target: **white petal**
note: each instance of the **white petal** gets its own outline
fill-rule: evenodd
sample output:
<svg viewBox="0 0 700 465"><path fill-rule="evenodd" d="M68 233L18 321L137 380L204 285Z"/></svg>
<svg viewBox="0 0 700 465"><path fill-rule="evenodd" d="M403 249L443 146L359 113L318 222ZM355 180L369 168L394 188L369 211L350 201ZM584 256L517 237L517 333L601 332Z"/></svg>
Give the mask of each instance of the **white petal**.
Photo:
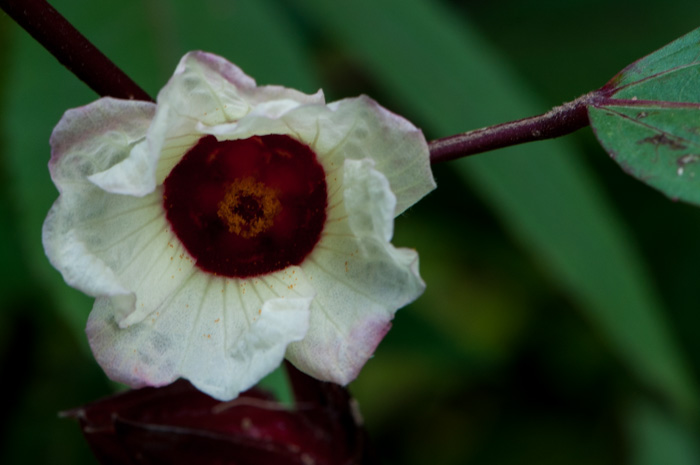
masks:
<svg viewBox="0 0 700 465"><path fill-rule="evenodd" d="M155 161L156 157L149 151L147 142L144 140L133 147L129 156L125 159L108 170L88 176L90 181L107 192L119 194L138 196L143 196L152 193L155 188L155 173L156 165Z"/></svg>
<svg viewBox="0 0 700 465"><path fill-rule="evenodd" d="M323 163L333 166L341 166L344 159L357 159L370 158L376 162L375 168L386 176L397 199L396 215L400 214L436 187L431 171L427 144L421 131L403 118L387 110L368 97L362 96L357 98L343 100L331 103L327 106L334 111L332 120L321 126L316 144ZM337 124L339 120L344 124L343 135L329 129L328 124Z"/></svg>
<svg viewBox="0 0 700 465"><path fill-rule="evenodd" d="M282 100L275 100L267 102L263 102L255 106L250 113L250 115L267 117L268 118L278 118L291 110L300 106L299 102L289 99Z"/></svg>
<svg viewBox="0 0 700 465"><path fill-rule="evenodd" d="M281 100L297 102L297 104L324 103L323 93L319 91L315 94L308 95L295 90L277 86L263 86L257 87L255 81L236 66L221 57L203 52L190 52L182 58L172 78L159 94L157 104L166 103L180 116L193 118L209 126L238 120L247 114L258 104Z"/></svg>
<svg viewBox="0 0 700 465"><path fill-rule="evenodd" d="M175 114L211 125L239 119L250 111L251 105L242 94L243 89L255 89L255 81L246 75L238 68L219 57L201 52L192 52L185 55L178 65L172 78L160 92L157 99L159 105L167 104Z"/></svg>
<svg viewBox="0 0 700 465"><path fill-rule="evenodd" d="M189 149L191 149L199 140L204 135L191 125L192 121L174 118L170 118L167 112L167 106L165 106L161 118L157 117L149 130L148 141L148 151L158 154L155 181L155 185L161 185L167 177L171 171L179 162Z"/></svg>
<svg viewBox="0 0 700 465"><path fill-rule="evenodd" d="M44 225L42 236L45 250L51 262L63 275L67 283L91 295L128 295L132 291L121 283L114 269L99 255L92 254L92 249L102 247L120 228L99 230L106 215L113 214L116 218L115 225L119 227L135 227L141 220L135 217L130 224L127 213L132 209L140 215L145 214L150 218L154 214L142 211L141 206L152 206L153 200L140 200L132 204L133 198L116 199L90 182L87 177L108 170L127 156L132 147L144 138L146 128L156 107L152 104L104 98L84 107L67 111L55 129L51 137L52 155L50 166L52 177L61 193L48 215ZM97 234L92 242L84 234L94 226Z"/></svg>
<svg viewBox="0 0 700 465"><path fill-rule="evenodd" d="M324 93L320 90L313 94L305 94L297 90L275 85L257 86L254 79L248 76L239 68L220 56L200 51L187 53L182 59L175 72L176 76L180 74L186 75L190 70L194 70L202 81L215 92L223 104L229 104L228 99L245 102L245 106L252 107L259 104L279 100L291 100L303 104L325 104ZM245 113L235 112L229 107L225 108L229 122L241 118ZM235 93L228 88L224 81L236 88ZM192 82L196 88L198 79L194 78Z"/></svg>
<svg viewBox="0 0 700 465"><path fill-rule="evenodd" d="M393 235L393 220L396 207L396 197L393 193L386 177L374 169L375 163L371 158L361 160L346 160L344 167L344 182L346 189L344 193L346 211L355 213L349 216L348 221L351 230L356 237L375 236L389 242ZM376 210L367 209L368 204Z"/></svg>
<svg viewBox="0 0 700 465"><path fill-rule="evenodd" d="M396 310L417 298L426 288L418 273L418 258L415 251L393 248L385 234L391 230L395 200L383 175L373 168L370 160L346 160L343 178L344 201L332 205L321 240L312 253L301 266L318 293L311 306L311 316L309 332L303 341L290 345L286 356L300 369L318 378L345 384L353 380L390 327L390 322Z"/></svg>
<svg viewBox="0 0 700 465"><path fill-rule="evenodd" d="M388 111L366 96L331 103L327 106L306 104L287 110L276 118L270 115L262 116L255 113L248 114L237 122L208 128L201 128L203 132L216 135L220 139L241 139L255 135L278 134L289 135L307 144L314 150L327 172L331 172L343 166L344 160L370 158L375 161L377 170L386 176L397 199L396 215L400 214L436 187L430 167L428 147L421 131L403 118Z"/></svg>
<svg viewBox="0 0 700 465"><path fill-rule="evenodd" d="M132 147L144 138L155 111L155 104L149 102L129 101L110 98L102 98L86 106L70 110L65 113L52 133L50 142L52 149L51 160L49 164L52 178L62 193L65 184L80 183L88 183L87 177L107 170L128 157Z"/></svg>
<svg viewBox="0 0 700 465"><path fill-rule="evenodd" d="M296 266L259 279L237 280L224 279L197 272L162 306L141 322L124 329L115 324L110 300L98 298L89 319L87 331L94 354L110 378L134 387L165 385L180 377L187 378L200 390L220 400L230 400L253 385L279 365L290 342L302 339L307 331L309 319L309 308L314 292Z"/></svg>
<svg viewBox="0 0 700 465"><path fill-rule="evenodd" d="M211 126L199 125L198 130L205 134L210 134L216 136L218 140L229 140L244 139L258 135L279 134L292 136L303 142L306 142L295 133L293 128L289 127L282 119L270 117L253 113L233 123L227 123Z"/></svg>
<svg viewBox="0 0 700 465"><path fill-rule="evenodd" d="M159 153L150 152L146 141L147 129L153 120L157 105L149 102L130 101L108 98L104 98L84 107L67 111L53 132L51 140L52 156L50 167L54 181L61 191L65 180L84 182L88 181L108 192L138 196L143 196L153 191L155 187L155 168Z"/></svg>
<svg viewBox="0 0 700 465"><path fill-rule="evenodd" d="M283 115L300 106L301 103L288 99L260 103L254 107L251 112L242 119L235 122L219 124L210 127L200 122L195 128L203 134L215 135L220 140L231 140L245 138L255 135L278 134L293 134L293 129L288 127L284 122L278 119Z"/></svg>
<svg viewBox="0 0 700 465"><path fill-rule="evenodd" d="M60 207L57 203L49 213L43 228L43 241L46 252L52 264L61 271L66 283L92 296L103 295L129 295L130 291L122 286L114 272L101 260L89 252L85 244L78 236L74 230L62 228L56 226L57 217Z"/></svg>
<svg viewBox="0 0 700 465"><path fill-rule="evenodd" d="M79 189L77 183L70 189L66 188L44 223L43 239L46 252L52 263L62 274L69 284L93 296L109 296L131 294L131 299L120 299L121 304L114 315L120 325L127 326L141 320L156 307L193 272L194 262L171 231L162 206L162 188L142 198L110 194L88 184Z"/></svg>
<svg viewBox="0 0 700 465"><path fill-rule="evenodd" d="M202 135L217 132L209 127L234 124L258 106L257 114L276 115L300 104L324 104L324 99L322 91L312 95L278 86L265 86L257 87L255 81L234 65L219 56L202 52L190 52L182 58L173 76L158 96L158 111L148 134L148 152L157 156L148 160L158 160L155 183L159 185L184 154Z"/></svg>

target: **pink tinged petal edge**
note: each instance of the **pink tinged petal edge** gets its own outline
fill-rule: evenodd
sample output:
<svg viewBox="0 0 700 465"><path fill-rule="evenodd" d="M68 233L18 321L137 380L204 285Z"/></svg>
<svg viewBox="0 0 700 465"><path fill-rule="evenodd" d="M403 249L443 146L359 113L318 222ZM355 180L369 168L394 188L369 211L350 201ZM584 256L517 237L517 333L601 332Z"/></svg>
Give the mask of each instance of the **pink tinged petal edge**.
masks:
<svg viewBox="0 0 700 465"><path fill-rule="evenodd" d="M297 90L277 85L270 85L258 86L253 78L247 75L238 67L224 58L217 55L201 51L194 51L185 55L178 66L178 71L181 67L185 68L191 59L212 72L222 76L228 81L235 86L251 105L277 100L292 100L302 104L325 104L325 99L322 89L313 94L306 94Z"/></svg>
<svg viewBox="0 0 700 465"><path fill-rule="evenodd" d="M56 202L47 216L42 231L42 240L45 251L51 264L60 271L66 283L71 286L79 289L89 295L95 297L99 295L115 295L132 296L123 304L133 306L134 298L130 291L123 287L115 273L103 261L91 254L83 242L77 235L76 231L72 230L61 232L61 226L56 227L61 203Z"/></svg>
<svg viewBox="0 0 700 465"><path fill-rule="evenodd" d="M253 108L251 112L236 120L210 125L199 123L196 130L204 134L212 134L221 140L245 138L255 135L276 134L288 134L311 146L315 150L320 161L325 164L339 166L345 158L359 159L369 157L376 161L377 167L388 179L397 198L396 216L400 214L436 187L430 165L428 146L421 130L404 118L389 111L367 96L345 99L325 105L322 94L307 95L277 86L245 87L251 83L247 79L241 85L242 95ZM201 52L193 52L192 58L204 66L208 66L223 73L235 86L243 73L238 68L219 57Z"/></svg>
<svg viewBox="0 0 700 465"><path fill-rule="evenodd" d="M332 347L317 347L318 352L314 356L315 360L311 361L306 357L300 357L287 353L287 358L299 369L319 379L334 382L344 386L355 380L368 360L372 357L378 346L392 326L392 318L369 318L359 322L351 328L345 341L336 341Z"/></svg>
<svg viewBox="0 0 700 465"><path fill-rule="evenodd" d="M252 91L257 87L256 82L253 78L244 73L240 68L222 57L214 54L202 51L192 51L187 53L182 57L175 70L174 76L184 74L189 68L198 65L210 73L222 76L237 88L241 90L247 90Z"/></svg>
<svg viewBox="0 0 700 465"><path fill-rule="evenodd" d="M139 321L159 305L191 274L194 262L169 230L161 205L162 199L158 192L141 198L107 193L88 183L82 186L75 182L57 201L44 223L43 234L44 247L51 262L62 274L67 283L93 296L106 296L125 295L115 303L115 317L118 323L124 326Z"/></svg>
<svg viewBox="0 0 700 465"><path fill-rule="evenodd" d="M347 357L349 361L356 360L367 360L372 357L378 346L390 329L392 325L391 320L381 319L364 321L352 329L349 338L354 342L353 346L349 348ZM365 362L360 363L348 363L352 367L348 372L344 385L355 379L359 374L360 370L364 367Z"/></svg>
<svg viewBox="0 0 700 465"><path fill-rule="evenodd" d="M94 174L88 177L90 181L105 191L110 193L143 197L153 192L156 186L155 177L156 164L157 156L154 156L148 149L148 144L144 141L133 147L128 157L108 170Z"/></svg>
<svg viewBox="0 0 700 465"><path fill-rule="evenodd" d="M50 210L42 228L42 240L46 254L54 267L59 270L67 283L90 295L122 295L121 303L128 306L134 300L129 290L124 287L108 264L92 254L80 230L80 223L96 211L101 211L100 207L109 195L88 180L91 175L107 170L128 156L131 146L142 139L155 110L155 105L148 102L137 102L104 98L83 107L67 111L56 126L50 139L52 154L49 165L52 178L61 194ZM91 210L83 207L89 202L96 207Z"/></svg>
<svg viewBox="0 0 700 465"><path fill-rule="evenodd" d="M181 99L186 102L189 95L188 91L195 87L198 81L205 85L214 97L215 104L210 108L206 109L206 113L220 112L225 117L217 121L211 120L203 115L199 115L202 122L207 125L229 123L235 122L244 116L256 105L277 100L287 100L296 102L300 104L324 104L325 100L322 90L318 91L314 94L306 94L296 90L277 85L257 86L255 80L243 72L240 68L221 57L213 54L200 51L194 51L187 54L181 59L172 78L160 92L158 98L158 104L166 103L170 104L172 99ZM220 106L226 107L227 103L231 103L228 111Z"/></svg>
<svg viewBox="0 0 700 465"><path fill-rule="evenodd" d="M162 386L180 377L188 379L200 390L220 400L229 400L256 383L281 363L288 343L302 339L309 328L309 307L315 291L303 278L303 274L297 269L297 273L281 272L265 281L248 280L245 285L237 280L218 279L202 273L194 276L184 287L142 321L126 328L120 328L114 319L114 309L110 298L98 298L88 320L87 331L89 342L96 359L110 378L133 387Z"/></svg>
<svg viewBox="0 0 700 465"><path fill-rule="evenodd" d="M377 170L383 173L387 178L397 199L396 217L437 187L430 166L430 155L427 143L422 131L405 118L388 110L366 95L357 97L340 100L329 104L329 108L334 111L344 111L357 114L358 118L362 118L374 137L373 144L368 144L361 139L356 143L362 150L363 154L354 153L352 147L347 150L349 158L358 159L368 157L375 161ZM350 137L345 143L353 142Z"/></svg>
<svg viewBox="0 0 700 465"><path fill-rule="evenodd" d="M154 190L153 163L149 163L150 156L142 154L139 148L145 146L145 135L157 108L154 103L103 98L84 107L67 111L55 129L51 137L52 159L49 165L53 180L59 187L63 179L84 178L107 192L140 196L146 195ZM66 157L73 158L73 164L66 161Z"/></svg>
<svg viewBox="0 0 700 465"><path fill-rule="evenodd" d="M204 134L223 134L221 138L233 139L225 136L235 129L239 121L260 105L258 112L266 107L266 116L276 115L293 107L306 104L323 104L325 100L321 91L311 95L279 86L256 86L255 81L236 66L218 55L197 51L186 54L180 61L174 74L158 95L158 111L148 132L148 143L146 148L151 155L160 154L156 171L156 184L162 183L168 173L186 151L183 145L192 144Z"/></svg>
<svg viewBox="0 0 700 465"><path fill-rule="evenodd" d="M317 247L301 266L306 275L318 290L318 294L312 303L310 329L304 340L290 345L286 357L301 370L317 378L342 384L352 381L369 358L388 329L396 310L416 299L426 289L418 271L418 255L414 250L396 248L388 242L393 221L395 199L383 174L373 168L373 160L345 160L342 195L345 201L330 209L327 227Z"/></svg>
<svg viewBox="0 0 700 465"><path fill-rule="evenodd" d="M144 138L148 127L155 113L156 105L150 102L128 101L106 97L84 106L66 111L53 131L50 139L51 153L49 167L52 178L61 193L63 189L63 181L86 181L87 177L108 169L128 156L131 145Z"/></svg>
<svg viewBox="0 0 700 465"><path fill-rule="evenodd" d="M389 303L381 307L376 306L374 301L366 300L366 305L359 314L342 323L342 327L338 326L343 318L342 312L353 313L357 308L341 308L336 304L340 300L348 300L341 296L336 295L344 285L337 283L337 288L319 287L319 294L311 304L311 317L309 331L302 341L290 344L287 350L286 358L302 371L318 379L346 385L354 380L374 353L378 345L391 327L391 322L397 310L417 299L426 288L418 273L418 258L415 251L406 249L394 249L397 254L407 259L405 264L396 264L403 267L413 278L415 283L407 285L414 290L402 292L403 296L397 296ZM320 276L319 270L306 268L316 277L312 282L317 281ZM335 312L331 315L326 314L331 303L335 303Z"/></svg>
<svg viewBox="0 0 700 465"><path fill-rule="evenodd" d="M255 109L237 122L199 128L202 132L215 135L219 140L246 138L256 135L277 134L287 134L307 144L314 150L327 172L331 172L341 167L345 159L359 159L370 158L375 161L377 170L386 176L397 199L396 216L400 214L436 187L431 170L427 143L421 131L403 118L388 111L365 95L356 98L346 99L326 105L300 105L295 108L289 106L282 111L268 111L261 115Z"/></svg>

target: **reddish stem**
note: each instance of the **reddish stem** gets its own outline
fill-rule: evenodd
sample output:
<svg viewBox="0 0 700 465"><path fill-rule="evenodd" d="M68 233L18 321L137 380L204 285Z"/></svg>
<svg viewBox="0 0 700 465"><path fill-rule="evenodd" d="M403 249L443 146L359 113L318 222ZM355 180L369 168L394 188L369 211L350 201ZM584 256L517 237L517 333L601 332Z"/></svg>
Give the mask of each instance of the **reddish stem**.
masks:
<svg viewBox="0 0 700 465"><path fill-rule="evenodd" d="M0 7L66 67L100 96L109 96L117 98L152 101L153 99L71 25L66 19L44 0L0 0Z"/></svg>
<svg viewBox="0 0 700 465"><path fill-rule="evenodd" d="M602 91L596 91L580 97L555 108L544 114L484 128L473 130L468 132L431 141L429 146L432 164L451 160L522 143L559 137L573 132L589 125L587 107L601 102L606 98Z"/></svg>
<svg viewBox="0 0 700 465"><path fill-rule="evenodd" d="M4 10L73 73L101 96L152 101L153 99L135 83L81 34L62 16L44 0L0 0L0 7ZM522 143L553 138L568 134L589 125L587 107L602 102L607 96L606 89L601 89L555 108L541 115L501 124L435 140L429 143L431 163L447 161Z"/></svg>

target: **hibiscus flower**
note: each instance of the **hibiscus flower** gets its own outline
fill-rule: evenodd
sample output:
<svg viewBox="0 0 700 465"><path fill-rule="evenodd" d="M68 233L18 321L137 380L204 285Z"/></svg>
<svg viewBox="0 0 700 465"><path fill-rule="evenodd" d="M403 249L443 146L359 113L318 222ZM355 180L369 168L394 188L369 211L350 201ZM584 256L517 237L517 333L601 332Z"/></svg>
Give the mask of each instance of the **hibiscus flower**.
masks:
<svg viewBox="0 0 700 465"><path fill-rule="evenodd" d="M199 51L186 54L155 103L105 98L65 113L52 134L50 173L60 193L42 228L44 247L51 263L60 271L68 284L97 298L87 323L88 340L97 360L110 378L133 387L166 385L181 377L190 380L198 389L220 400L232 399L277 367L285 357L301 370L321 380L345 384L353 380L386 333L396 310L419 297L425 286L418 273L417 252L392 246L393 219L435 187L430 169L428 148L422 133L410 123L364 96L326 104L322 92L311 95L278 86L261 86L224 58Z"/></svg>

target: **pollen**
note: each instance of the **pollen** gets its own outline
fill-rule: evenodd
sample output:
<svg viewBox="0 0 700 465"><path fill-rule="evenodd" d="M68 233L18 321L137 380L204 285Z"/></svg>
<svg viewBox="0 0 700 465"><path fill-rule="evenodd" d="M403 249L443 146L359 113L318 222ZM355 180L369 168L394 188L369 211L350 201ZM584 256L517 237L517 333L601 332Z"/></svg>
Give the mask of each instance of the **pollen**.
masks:
<svg viewBox="0 0 700 465"><path fill-rule="evenodd" d="M246 239L254 237L270 228L274 223L275 218L282 208L281 203L277 197L275 190L260 182L256 182L254 178L249 177L242 179L238 179L229 185L223 200L218 203L217 216L226 223L229 232L236 234Z"/></svg>
<svg viewBox="0 0 700 465"><path fill-rule="evenodd" d="M325 171L310 147L287 135L266 135L237 140L219 141L213 136L205 136L187 152L164 181L163 206L172 230L188 253L188 258L199 268L216 276L243 278L260 276L300 264L316 246L327 221L328 200Z"/></svg>

